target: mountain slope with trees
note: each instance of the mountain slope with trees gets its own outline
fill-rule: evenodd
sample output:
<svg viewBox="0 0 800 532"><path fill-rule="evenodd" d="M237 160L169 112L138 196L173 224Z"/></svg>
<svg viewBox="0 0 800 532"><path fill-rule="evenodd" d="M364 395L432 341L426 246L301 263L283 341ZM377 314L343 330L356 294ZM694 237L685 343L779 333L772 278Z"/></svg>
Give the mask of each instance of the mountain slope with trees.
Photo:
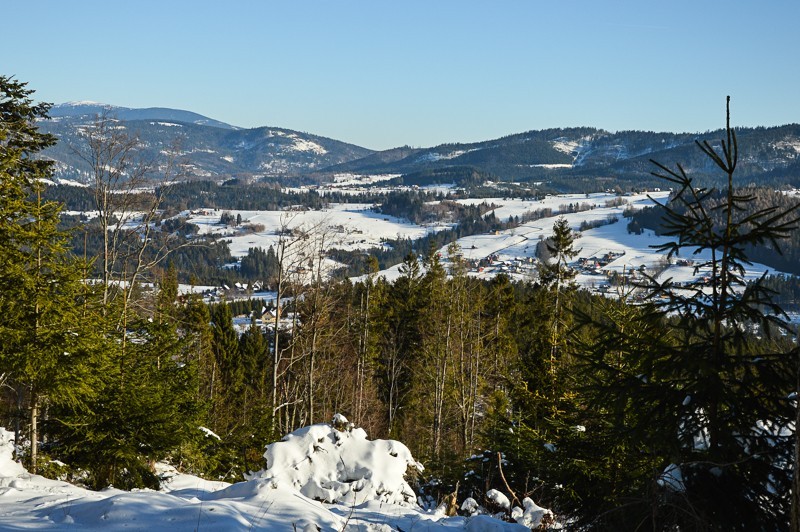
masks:
<svg viewBox="0 0 800 532"><path fill-rule="evenodd" d="M54 161L54 177L87 183L90 170L85 159L88 151L87 132L101 120L114 120L117 128L138 139L142 158L153 161L159 160L163 151L173 151L184 165L184 178L200 178L222 180L233 178L249 179L272 178L309 174L321 168L365 157L374 151L331 139L281 128L267 127L239 129L211 124L204 117L168 109L126 110L117 116L118 108L101 107L99 115L92 106L85 109L78 106L75 113L40 122L40 129L60 139L58 144L43 151L43 156Z"/></svg>
<svg viewBox="0 0 800 532"><path fill-rule="evenodd" d="M651 175L650 158L685 161L685 169L700 179L715 182L714 168L694 150L695 141L714 141L722 134L720 130L702 133L660 133L644 131L623 131L614 133L592 128L569 128L527 132L490 141L468 144L446 144L431 148L416 150L403 159L391 159L375 165L375 156L364 162L357 160L325 169L331 171L338 171L406 174L435 171L453 167L471 167L475 170L490 173L503 180L551 182L558 191L594 191L619 185L625 190L664 185ZM791 124L777 127L741 128L742 149L739 171L743 181L763 184L800 186L800 174L796 168L800 153L800 125Z"/></svg>
<svg viewBox="0 0 800 532"><path fill-rule="evenodd" d="M55 160L55 177L85 181L86 166L79 155L84 149L84 133L99 114L120 120L119 126L139 136L148 157L156 159L159 151L174 148L186 163L186 176L222 180L232 178L276 180L285 183L311 183L329 181L336 173L377 174L421 174L460 168L491 175L495 180L544 182L557 191L599 191L620 186L623 190L658 186L659 182L650 173L650 159L679 160L698 178L714 182L714 168L693 149L695 141L714 141L722 134L720 130L701 133L674 133L643 131L610 132L594 128L558 128L520 133L482 142L445 144L428 148L400 147L382 151L375 151L330 139L275 127L241 129L186 111L159 108L133 109L81 103L57 106L56 118L41 123L42 130L53 134L61 140L43 154ZM739 169L740 179L747 183L800 186L800 124L773 127L739 128L739 136L743 142Z"/></svg>
<svg viewBox="0 0 800 532"><path fill-rule="evenodd" d="M551 257L535 281L513 283L503 274L488 282L469 276L459 246L449 245L445 262L435 248L406 255L396 281L376 276L377 258L366 256L358 281L324 279L325 231L281 229L276 250L252 254L252 270L276 275L277 296L270 307L247 303L206 305L198 296L179 296L175 255L152 240L148 215L136 225L123 225L124 215L141 206L137 199L157 200L160 190L110 200L104 192L122 176L118 158L96 158L94 189L103 244L89 260L101 265L99 281L87 283L90 264L66 252L69 233L58 226L61 206L44 198L54 164L37 156L56 140L38 129L49 107L34 104L26 85L0 75L0 333L0 424L16 429L14 459L26 462L31 472L59 476L92 489L159 487L155 462L231 482L263 467L263 446L301 427L332 419L339 411L375 437L405 440L414 456L426 463L426 475L408 479L425 501L473 500L451 510L470 513L479 506L509 518L513 505L533 510L531 496L556 512L562 523L588 530L785 530L794 511L794 530L800 525L796 447L798 348L793 331L763 279L747 283L742 275L752 244L783 241L799 224L798 206L760 208L740 218L751 197L736 191L742 139L727 126L720 142L698 142L701 154L722 173L720 192L702 187L682 168L657 164L656 177L678 190L667 207L665 252L704 249L711 280L679 285L650 278L638 286L639 304L623 292L617 300L576 289L568 262L578 253L572 228L560 219L544 244ZM95 149L118 148L123 139L102 135ZM234 309L249 311L245 330L233 326ZM315 440L304 443L303 464L317 452ZM241 483L231 493L274 488ZM313 495L324 501L329 492L322 485Z"/></svg>

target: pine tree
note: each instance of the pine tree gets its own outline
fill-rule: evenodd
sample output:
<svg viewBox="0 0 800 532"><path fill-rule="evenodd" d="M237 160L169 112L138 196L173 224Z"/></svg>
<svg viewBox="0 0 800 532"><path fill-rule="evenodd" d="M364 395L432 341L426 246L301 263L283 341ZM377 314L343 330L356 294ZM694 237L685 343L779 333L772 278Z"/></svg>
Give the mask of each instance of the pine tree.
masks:
<svg viewBox="0 0 800 532"><path fill-rule="evenodd" d="M397 437L403 421L403 408L406 404L411 383L410 367L413 360L419 353L420 343L420 310L422 302L422 277L420 265L415 254L409 252L400 268L401 275L390 288L383 315L376 318L385 322L378 359L382 396L385 408L387 425L390 437Z"/></svg>
<svg viewBox="0 0 800 532"><path fill-rule="evenodd" d="M42 200L44 180L51 176L51 163L35 157L39 152L54 143L54 137L38 132L35 120L46 118L48 105L34 105L29 97L32 93L25 84L0 76L0 376L15 389L18 404L27 403L29 416L30 468L34 473L38 469L39 417L43 404L61 405L76 409L84 408L94 392L92 366L101 363L97 360L99 339L94 331L89 289L81 281L84 268L68 254L68 235L58 228L60 205Z"/></svg>
<svg viewBox="0 0 800 532"><path fill-rule="evenodd" d="M56 410L56 416L64 422L58 432L58 448L68 462L86 471L85 483L94 489L102 489L111 485L124 489L143 487L157 488L159 483L151 464L165 459L191 437L199 423L201 406L196 399L197 365L178 334L173 321L138 319L130 323L125 333L132 338L124 355L120 349L108 346L114 361L104 369L102 383L97 385L97 395L88 412Z"/></svg>
<svg viewBox="0 0 800 532"><path fill-rule="evenodd" d="M552 235L546 239L545 243L550 259L540 262L539 273L541 283L547 287L554 286L558 289L568 287L577 274L576 270L570 267L569 262L580 252L574 248L576 236L565 217L561 216L554 222Z"/></svg>
<svg viewBox="0 0 800 532"><path fill-rule="evenodd" d="M450 346L452 326L452 310L447 292L447 282L446 273L436 250L432 246L425 258L426 272L422 279L422 290L425 295L425 302L421 309L420 354L414 362L413 373L415 377L415 399L420 402L415 410L430 428L425 430L426 450L434 461L440 461L443 444L443 434L445 430L445 401L452 365Z"/></svg>
<svg viewBox="0 0 800 532"><path fill-rule="evenodd" d="M215 431L222 431L235 424L235 413L244 379L244 369L240 361L238 336L233 326L233 318L229 305L222 303L213 307L211 313L212 350L214 359L214 369L212 379L212 385L213 389L211 402L213 427Z"/></svg>

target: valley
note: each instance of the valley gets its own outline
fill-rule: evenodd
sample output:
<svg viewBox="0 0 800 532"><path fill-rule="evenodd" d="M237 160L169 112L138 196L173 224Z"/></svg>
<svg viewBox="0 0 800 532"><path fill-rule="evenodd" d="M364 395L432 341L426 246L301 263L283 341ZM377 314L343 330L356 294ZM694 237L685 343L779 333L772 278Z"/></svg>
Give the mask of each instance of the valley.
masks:
<svg viewBox="0 0 800 532"><path fill-rule="evenodd" d="M170 501L140 522L160 526L167 517L179 528L194 529L197 495L217 502L206 510L225 512L230 518L199 518L210 526L235 527L234 521L269 527L314 508L316 522L343 529L350 519L383 521L388 511L411 523L431 518L430 528L490 524L488 516L533 528L563 529L574 516L593 518L612 494L600 494L590 505L562 489L592 472L565 468L564 451L591 469L616 452L615 434L604 421L607 405L636 394L643 402L690 420L708 387L693 363L714 363L715 335L743 356L736 365L713 370L733 386L772 349L790 350L797 313L782 314L797 309L798 282L775 265L794 267L797 194L792 182L794 144L789 130L742 132L778 149L745 160L744 175L755 181L732 194L698 188L684 175L671 181L644 175L643 157L678 155L694 141L686 136L629 132L623 135L585 129L532 132L481 143L373 152L281 128L240 129L183 111L120 109L126 119L65 114L52 123L68 128L58 145L78 159L44 155L42 178L29 183L30 218L51 224L53 252L71 266L62 272L54 261L39 273L55 277L58 314L70 312L69 348L46 352L93 373L95 361L108 369L84 401L111 417L78 421L81 412L64 403L52 406L71 422L55 429L44 425L62 463L32 459L30 473L11 461L13 434L0 431L0 475L31 493L55 489L72 499L43 496L41 517L66 527L106 519L105 505L125 499L112 523L133 519L124 509L151 499L122 491L96 497L86 487L159 488ZM666 497L686 489L680 467L652 459L650 479ZM97 467L91 451L134 445L120 470ZM753 436L788 449L783 410L778 432ZM769 385L784 394L787 385L781 357ZM688 156L700 183L720 181ZM710 444L690 431L689 457ZM392 480L370 484L388 463L398 470ZM155 445L159 463L143 462L140 446ZM752 412L744 429L760 431L760 411ZM268 501L276 516L254 518L262 501ZM6 305L24 307L20 283ZM488 490L492 477L506 469L510 478ZM629 452L622 458L633 472L640 455ZM38 403L32 398L31 427L38 427ZM148 434L147 439L114 435L120 430ZM44 470L79 487L35 475ZM7 516L22 523L31 513L25 509ZM387 456L376 461L372 446L386 446ZM370 500L405 507L371 509ZM788 246L784 258L772 244L779 239ZM72 363L73 351L96 357ZM330 472L319 469L329 454ZM544 463L543 477L529 478Z"/></svg>

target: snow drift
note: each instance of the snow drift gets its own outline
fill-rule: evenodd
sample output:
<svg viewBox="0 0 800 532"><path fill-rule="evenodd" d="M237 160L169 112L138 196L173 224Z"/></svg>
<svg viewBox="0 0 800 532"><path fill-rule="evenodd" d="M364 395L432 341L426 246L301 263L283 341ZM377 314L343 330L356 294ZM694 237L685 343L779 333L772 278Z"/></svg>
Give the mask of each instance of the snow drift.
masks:
<svg viewBox="0 0 800 532"><path fill-rule="evenodd" d="M159 464L157 470L163 480L161 491L137 490L129 492L111 488L100 491L92 491L67 483L31 474L13 460L13 434L0 427L0 530L169 530L173 532L205 530L233 531L258 530L283 531L372 531L415 530L435 532L469 531L474 532L523 532L539 521L529 511L513 517L529 527L501 521L484 514L467 517L445 517L442 512L420 510L405 475L423 470L404 444L389 440L368 440L364 431L353 427L339 416L331 423L303 428L268 446L265 456L268 468L253 475L251 480L232 484L204 480L194 476L180 473L166 464Z"/></svg>
<svg viewBox="0 0 800 532"><path fill-rule="evenodd" d="M424 470L423 466L415 460L407 447L398 441L390 440L368 440L366 432L360 428L354 428L342 415L337 415L332 424L318 424L302 428L284 437L281 441L269 445L264 455L268 467L250 477L268 480L278 488L293 488L309 498L329 503L352 505L375 501L409 507L416 507L416 496L406 478Z"/></svg>

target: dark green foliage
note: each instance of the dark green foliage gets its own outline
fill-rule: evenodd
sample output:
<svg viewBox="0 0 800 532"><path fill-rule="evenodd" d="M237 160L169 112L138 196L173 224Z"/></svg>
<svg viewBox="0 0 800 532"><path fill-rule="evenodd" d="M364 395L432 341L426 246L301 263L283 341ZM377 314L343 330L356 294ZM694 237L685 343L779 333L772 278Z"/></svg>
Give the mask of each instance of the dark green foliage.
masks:
<svg viewBox="0 0 800 532"><path fill-rule="evenodd" d="M774 302L781 306L786 311L796 311L800 310L800 277L789 275L769 275L762 280L763 287L774 292Z"/></svg>
<svg viewBox="0 0 800 532"><path fill-rule="evenodd" d="M29 466L34 473L38 468L38 445L41 438L39 419L42 409L50 405L84 411L96 392L97 376L93 371L100 364L99 351L102 341L90 323L96 316L91 289L81 282L85 265L72 259L67 251L68 234L59 229L60 205L42 199L43 181L51 176L52 163L36 158L40 151L53 144L55 138L38 132L36 121L45 117L49 106L44 104L34 105L25 84L0 75L0 376L0 383L13 391L17 405L27 410L28 422L23 425L18 418L15 423L17 441L22 441L20 431L23 426L30 441Z"/></svg>
<svg viewBox="0 0 800 532"><path fill-rule="evenodd" d="M94 195L91 189L87 187L64 185L53 185L48 187L43 194L44 199L57 202L64 204L67 210L88 212L94 210L96 206Z"/></svg>
<svg viewBox="0 0 800 532"><path fill-rule="evenodd" d="M220 186L212 182L204 181L193 181L171 186L169 195L165 207L178 212L187 209L194 209L205 208L239 210L278 210L295 205L302 205L310 209L320 209L327 201L315 192L283 192L279 186L268 184L228 184Z"/></svg>
<svg viewBox="0 0 800 532"><path fill-rule="evenodd" d="M178 232L182 236L185 238L193 237L200 231L198 226L187 221L186 217L178 217L164 220L160 227L163 232L170 234Z"/></svg>
<svg viewBox="0 0 800 532"><path fill-rule="evenodd" d="M245 279L267 281L272 284L273 280L277 278L278 264L278 260L272 245L266 251L261 248L252 248L248 249L248 254L240 260L239 267L239 272Z"/></svg>
<svg viewBox="0 0 800 532"><path fill-rule="evenodd" d="M553 227L553 234L545 240L546 249L549 260L540 262L539 272L540 282L546 286L554 286L560 288L570 283L577 276L577 271L570 267L569 264L581 250L574 248L575 236L564 216L558 218Z"/></svg>
<svg viewBox="0 0 800 532"><path fill-rule="evenodd" d="M124 489L145 486L158 489L158 480L151 466L154 461L164 459L190 437L191 432L196 429L199 411L194 395L197 384L197 363L185 349L171 322L144 321L132 325L127 334L133 337L126 352L117 354L105 370L103 384L88 416L62 411L56 416L64 422L56 431L59 451L69 464L88 470L87 486L100 490L110 485Z"/></svg>
<svg viewBox="0 0 800 532"><path fill-rule="evenodd" d="M420 311L423 302L421 270L416 254L407 254L400 269L401 276L390 288L388 295L389 304L384 307L384 315L380 318L385 321L385 327L378 357L378 373L382 386L382 399L386 407L386 417L389 434L396 435L406 412L403 407L408 404L408 394L411 388L410 367L412 353L417 352L421 340L419 327Z"/></svg>
<svg viewBox="0 0 800 532"><path fill-rule="evenodd" d="M405 174L398 178L391 180L388 184L393 184L411 186L417 186L421 187L430 185L441 184L448 185L452 184L461 188L471 188L482 185L487 181L497 181L497 177L469 166L457 166L438 169L426 170Z"/></svg>
<svg viewBox="0 0 800 532"><path fill-rule="evenodd" d="M232 314L227 304L221 303L211 308L212 349L220 377L220 381L226 392L231 393L238 392L243 380L243 368L239 361L239 351L238 336L233 327Z"/></svg>
<svg viewBox="0 0 800 532"><path fill-rule="evenodd" d="M797 226L797 208L782 209L773 206L748 213L743 207L753 197L735 192L733 178L739 156L736 135L729 127L718 151L707 142L697 143L703 152L725 175L727 183L717 204L715 191L696 186L679 164L676 171L657 163L659 175L679 188L665 209L664 233L674 239L658 249L672 255L681 252L705 252L702 266L711 270L710 288L697 283L678 289L669 279L663 282L650 281L645 287L649 302L633 322L624 323L606 318L585 321L598 327L597 341L586 348L587 375L592 375L592 404L603 405L615 416L612 432L652 453L652 470L635 483L656 487L639 491L639 513L658 530L674 526L688 529L741 530L780 530L788 523L791 443L786 427L795 417L788 396L793 391L796 360L789 352L792 347L770 340L769 334L776 329L787 329L779 308L761 281L747 283L743 277L750 246L768 243L774 246ZM665 473L672 463L679 468L684 479L680 488L671 487ZM632 512L618 500L619 513Z"/></svg>

